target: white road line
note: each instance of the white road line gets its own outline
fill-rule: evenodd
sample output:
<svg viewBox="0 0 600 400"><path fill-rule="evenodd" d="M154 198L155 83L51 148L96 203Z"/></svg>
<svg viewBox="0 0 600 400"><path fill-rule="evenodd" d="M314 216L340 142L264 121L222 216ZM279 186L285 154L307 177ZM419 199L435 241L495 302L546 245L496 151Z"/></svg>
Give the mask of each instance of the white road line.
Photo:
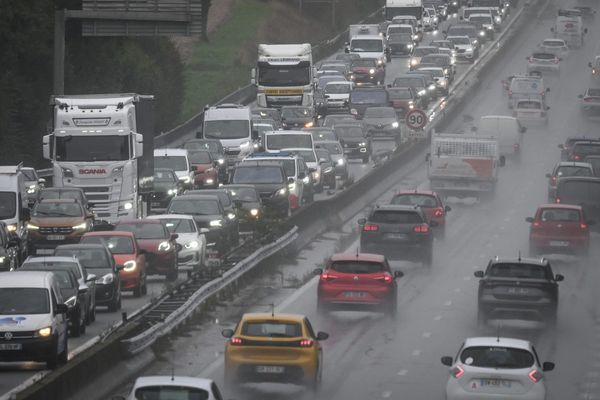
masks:
<svg viewBox="0 0 600 400"><path fill-rule="evenodd" d="M425 332L421 335L425 338L430 338L432 334L432 332Z"/></svg>
<svg viewBox="0 0 600 400"><path fill-rule="evenodd" d="M381 397L383 398L387 398L391 397L392 393L391 391L384 391L383 393L382 391Z"/></svg>
<svg viewBox="0 0 600 400"><path fill-rule="evenodd" d="M443 304L446 306L450 306L452 305L452 301L450 300L447 301Z"/></svg>
<svg viewBox="0 0 600 400"><path fill-rule="evenodd" d="M412 352L412 356L416 357L420 356L421 352L422 351L417 349Z"/></svg>
<svg viewBox="0 0 600 400"><path fill-rule="evenodd" d="M407 375L408 371L409 370L403 369L401 370L396 374L399 376L403 376Z"/></svg>
<svg viewBox="0 0 600 400"><path fill-rule="evenodd" d="M438 315L434 317L435 322L436 321L440 321L442 318L442 316L440 315Z"/></svg>

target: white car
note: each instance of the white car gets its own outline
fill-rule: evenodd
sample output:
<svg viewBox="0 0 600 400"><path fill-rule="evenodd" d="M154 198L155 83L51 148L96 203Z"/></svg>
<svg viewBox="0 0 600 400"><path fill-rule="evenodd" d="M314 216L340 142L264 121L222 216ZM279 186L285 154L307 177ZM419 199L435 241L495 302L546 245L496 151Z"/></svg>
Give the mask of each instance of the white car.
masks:
<svg viewBox="0 0 600 400"><path fill-rule="evenodd" d="M456 51L455 55L457 60L465 60L471 63L473 63L479 54L477 49L472 43L471 39L467 36L448 36L446 39L451 41L454 45L455 51Z"/></svg>
<svg viewBox="0 0 600 400"><path fill-rule="evenodd" d="M165 225L170 233L174 233L178 235L176 242L178 246L177 259L178 270L197 270L207 265L206 252L206 242L205 233L210 231L206 228L199 228L192 215L172 214L148 215L147 219L154 219L162 221Z"/></svg>
<svg viewBox="0 0 600 400"><path fill-rule="evenodd" d="M551 362L540 363L537 353L534 347L529 341L502 337L476 337L466 339L462 345L455 360L450 356L441 357L442 364L448 366L450 375L446 387L446 400L468 400L503 399L514 398L530 400L546 400L546 389L544 377L544 372L553 370L555 365Z"/></svg>
<svg viewBox="0 0 600 400"><path fill-rule="evenodd" d="M434 9L426 8L424 8L423 11L422 18L422 22L423 30L426 31L432 31L436 29L437 29L438 23L438 17L437 17Z"/></svg>
<svg viewBox="0 0 600 400"><path fill-rule="evenodd" d="M569 53L569 49L567 44L565 40L557 38L549 38L542 41L538 46L539 50L543 52L551 53L555 54L560 57L567 57Z"/></svg>
<svg viewBox="0 0 600 400"><path fill-rule="evenodd" d="M333 81L327 83L324 88L323 91L325 99L325 103L328 111L333 110L348 109L349 99L353 86L353 82L349 81Z"/></svg>
<svg viewBox="0 0 600 400"><path fill-rule="evenodd" d="M435 83L436 89L440 94L447 95L449 92L449 81L444 72L444 68L440 67L421 67L416 70L419 71L426 71L432 74Z"/></svg>
<svg viewBox="0 0 600 400"><path fill-rule="evenodd" d="M114 396L112 400L128 400L151 399L160 400L183 399L222 400L223 398L215 382L209 379L191 377L175 376L148 376L137 378L131 391L127 397L119 396Z"/></svg>
<svg viewBox="0 0 600 400"><path fill-rule="evenodd" d="M547 112L550 108L540 96L525 99L520 99L515 102L513 112L513 116L516 117L520 124L525 126L538 125L548 125L548 117Z"/></svg>
<svg viewBox="0 0 600 400"><path fill-rule="evenodd" d="M534 52L531 56L527 57L527 72L530 73L533 71L539 71L537 72L548 71L558 73L560 73L560 62L562 59L557 55L553 53L545 52Z"/></svg>

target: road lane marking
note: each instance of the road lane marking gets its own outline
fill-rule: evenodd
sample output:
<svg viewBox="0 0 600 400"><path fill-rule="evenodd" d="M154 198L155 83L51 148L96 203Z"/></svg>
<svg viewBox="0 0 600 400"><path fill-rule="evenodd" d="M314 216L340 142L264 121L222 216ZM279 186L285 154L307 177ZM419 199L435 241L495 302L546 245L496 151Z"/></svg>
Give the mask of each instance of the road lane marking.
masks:
<svg viewBox="0 0 600 400"><path fill-rule="evenodd" d="M417 357L420 356L421 352L422 351L417 349L413 351L412 354L413 357Z"/></svg>
<svg viewBox="0 0 600 400"><path fill-rule="evenodd" d="M383 398L387 398L391 397L392 393L391 391L384 391L383 393L382 391L381 397Z"/></svg>
<svg viewBox="0 0 600 400"><path fill-rule="evenodd" d="M432 332L425 332L421 335L425 338L430 338L432 334Z"/></svg>
<svg viewBox="0 0 600 400"><path fill-rule="evenodd" d="M405 376L408 372L408 370L404 369L400 370L397 374L399 376Z"/></svg>
<svg viewBox="0 0 600 400"><path fill-rule="evenodd" d="M452 301L450 300L447 301L443 304L446 306L450 306L452 305Z"/></svg>
<svg viewBox="0 0 600 400"><path fill-rule="evenodd" d="M435 322L436 321L440 321L442 318L442 316L440 315L438 315L434 317Z"/></svg>

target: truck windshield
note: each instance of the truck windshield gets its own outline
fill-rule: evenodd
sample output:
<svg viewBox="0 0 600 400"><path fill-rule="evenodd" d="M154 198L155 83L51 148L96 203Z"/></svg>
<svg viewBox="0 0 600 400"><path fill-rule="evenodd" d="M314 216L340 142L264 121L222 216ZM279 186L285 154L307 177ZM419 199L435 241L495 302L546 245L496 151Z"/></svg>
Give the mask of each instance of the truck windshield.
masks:
<svg viewBox="0 0 600 400"><path fill-rule="evenodd" d="M233 183L264 184L284 183L284 177L282 176L281 167L270 167L262 165L255 167L245 167L236 169L233 178Z"/></svg>
<svg viewBox="0 0 600 400"><path fill-rule="evenodd" d="M12 192L0 192L0 220L13 218L16 213L16 193Z"/></svg>
<svg viewBox="0 0 600 400"><path fill-rule="evenodd" d="M396 16L404 15L409 16L413 16L420 20L422 16L423 8L422 6L417 6L415 7L386 7L385 10L386 21L390 21Z"/></svg>
<svg viewBox="0 0 600 400"><path fill-rule="evenodd" d="M56 161L69 161L73 162L82 161L119 161L130 159L129 139L129 135L120 136L116 135L104 136L79 136L70 135L66 136L56 136Z"/></svg>
<svg viewBox="0 0 600 400"><path fill-rule="evenodd" d="M203 134L205 138L212 139L237 139L250 138L250 130L249 126L250 122L247 120L215 120L211 121L205 121L204 124Z"/></svg>
<svg viewBox="0 0 600 400"><path fill-rule="evenodd" d="M355 52L383 52L383 40L375 39L355 39L351 41L351 46L350 51Z"/></svg>
<svg viewBox="0 0 600 400"><path fill-rule="evenodd" d="M274 65L264 62L258 62L258 84L264 86L305 86L310 84L310 75L311 67L309 62L301 62L296 65Z"/></svg>

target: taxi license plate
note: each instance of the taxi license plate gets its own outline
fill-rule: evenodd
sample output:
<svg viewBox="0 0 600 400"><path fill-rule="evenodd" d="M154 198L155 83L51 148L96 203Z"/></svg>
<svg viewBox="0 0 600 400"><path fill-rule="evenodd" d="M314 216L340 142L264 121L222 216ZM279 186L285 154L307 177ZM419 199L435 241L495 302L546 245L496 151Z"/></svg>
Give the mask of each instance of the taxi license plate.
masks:
<svg viewBox="0 0 600 400"><path fill-rule="evenodd" d="M285 369L285 367L281 366L258 366L257 365L256 370L257 373L278 374L284 373Z"/></svg>
<svg viewBox="0 0 600 400"><path fill-rule="evenodd" d="M569 242L567 241L550 241L550 246L562 247L566 247L569 246Z"/></svg>
<svg viewBox="0 0 600 400"><path fill-rule="evenodd" d="M347 291L349 292L344 292L344 297L353 298L363 298L367 296L367 293L365 292Z"/></svg>
<svg viewBox="0 0 600 400"><path fill-rule="evenodd" d="M22 344L18 343L2 343L4 344L0 344L0 350L22 350Z"/></svg>
<svg viewBox="0 0 600 400"><path fill-rule="evenodd" d="M480 382L480 386L483 387L494 387L511 388L512 383L510 381L497 379L481 379Z"/></svg>
<svg viewBox="0 0 600 400"><path fill-rule="evenodd" d="M47 240L56 241L60 240L64 240L65 238L65 236L63 235L48 235L47 238Z"/></svg>

